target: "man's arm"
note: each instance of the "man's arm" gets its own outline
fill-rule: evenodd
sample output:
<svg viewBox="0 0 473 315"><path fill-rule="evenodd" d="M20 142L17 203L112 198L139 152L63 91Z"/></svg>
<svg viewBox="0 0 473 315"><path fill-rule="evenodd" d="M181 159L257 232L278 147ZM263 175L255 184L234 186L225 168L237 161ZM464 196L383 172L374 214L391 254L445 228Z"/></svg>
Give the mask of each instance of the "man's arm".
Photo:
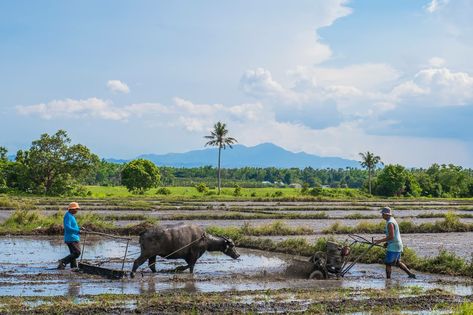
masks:
<svg viewBox="0 0 473 315"><path fill-rule="evenodd" d="M373 242L377 244L389 241L394 239L394 225L393 223L389 223L388 226L388 236L378 240L376 240Z"/></svg>
<svg viewBox="0 0 473 315"><path fill-rule="evenodd" d="M68 232L80 233L80 229L72 226L72 220L76 220L73 218L66 217L66 219L64 221L64 229Z"/></svg>

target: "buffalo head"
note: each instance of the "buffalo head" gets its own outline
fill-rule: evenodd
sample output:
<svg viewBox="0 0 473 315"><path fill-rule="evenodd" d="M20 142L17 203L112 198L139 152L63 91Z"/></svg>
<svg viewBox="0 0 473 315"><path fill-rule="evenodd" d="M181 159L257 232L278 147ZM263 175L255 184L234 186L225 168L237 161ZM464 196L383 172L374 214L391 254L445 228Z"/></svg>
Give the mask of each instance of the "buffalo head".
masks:
<svg viewBox="0 0 473 315"><path fill-rule="evenodd" d="M225 250L224 248L223 253L229 256L234 259L240 258L239 257L240 255L236 250L234 242L230 239L223 237L223 238L225 242Z"/></svg>

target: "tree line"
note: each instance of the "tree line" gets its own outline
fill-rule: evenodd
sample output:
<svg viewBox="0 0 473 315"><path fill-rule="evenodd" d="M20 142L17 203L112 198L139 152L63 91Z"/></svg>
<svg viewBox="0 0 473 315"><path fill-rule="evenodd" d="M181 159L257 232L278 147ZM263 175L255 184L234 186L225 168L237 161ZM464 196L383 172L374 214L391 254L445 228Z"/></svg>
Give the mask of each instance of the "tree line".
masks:
<svg viewBox="0 0 473 315"><path fill-rule="evenodd" d="M473 197L473 170L450 164L446 165L434 164L428 168L406 168L400 165L382 165L380 157L368 152L361 154L360 166L367 169L348 168L342 169L315 169L311 167L282 169L273 167L261 168L250 167L223 169L207 166L191 168L181 168L158 166L149 161L140 159L123 164L113 163L101 160L86 147L80 144L73 144L65 131L60 130L52 135L44 134L37 140L33 141L29 150L19 150L13 161L9 161L7 149L0 147L0 192L19 192L49 195L63 195L80 193L84 191L83 185L119 186L124 185L134 192L139 193L154 187L165 186L194 186L200 184L218 188L219 184L229 187L263 187L268 185L285 186L292 184L299 184L304 187L319 188L323 187L360 189L380 196L468 197ZM220 140L224 142L227 132ZM220 146L217 140L214 145Z"/></svg>

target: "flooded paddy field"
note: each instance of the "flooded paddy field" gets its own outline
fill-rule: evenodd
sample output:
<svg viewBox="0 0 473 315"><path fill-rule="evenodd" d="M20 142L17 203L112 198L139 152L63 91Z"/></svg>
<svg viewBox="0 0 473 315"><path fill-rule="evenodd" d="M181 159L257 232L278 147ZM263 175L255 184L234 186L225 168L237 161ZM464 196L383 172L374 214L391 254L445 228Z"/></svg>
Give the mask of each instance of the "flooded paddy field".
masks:
<svg viewBox="0 0 473 315"><path fill-rule="evenodd" d="M471 244L471 240L473 240L473 232L453 232L451 233L423 233L403 234L402 238L404 245L414 250L416 254L422 257L432 257L438 255L441 250L446 250L453 253L465 259L470 259L473 254L473 247ZM296 237L305 239L310 242L313 242L322 237L329 237L339 242L352 241L348 236L343 234L337 235L325 235L316 234L312 235L301 235ZM295 236L262 236L253 238L261 238L270 239L274 241L280 241L289 239ZM373 238L378 238L382 235L372 234L357 234L369 240Z"/></svg>
<svg viewBox="0 0 473 315"><path fill-rule="evenodd" d="M134 279L112 280L67 269L63 271L56 270L57 261L68 253L60 235L52 236L0 236L0 313L30 313L37 311L47 313L66 306L66 313L90 312L123 314L136 312L165 314L184 313L264 313L287 312L371 314L386 313L393 309L398 313L423 314L436 311L440 314L449 313L464 301L473 301L473 279L417 272L418 279L409 279L396 268L392 280L385 280L384 266L377 264L357 264L343 279L313 280L307 279L311 266L305 257L240 248L240 259L234 260L220 253L205 253L198 261L193 274L169 272L174 268L184 264L184 260L170 260L158 259L158 273L154 274L144 264ZM437 222L448 212L466 216L458 219L463 223L472 224L473 201L436 201L402 200L396 201L302 202L232 201L218 202L186 201L166 202L156 199L137 200L132 202L125 200L91 200L81 200L82 214L91 213L104 217L117 226L136 224L147 218L156 220L156 224L184 222L203 226L240 227L248 223L257 226L280 222L291 228L307 227L314 232L310 235L284 235L252 237L279 241L291 238L305 238L311 243L322 237L331 237L339 241L345 240L348 235L328 235L321 232L338 221L341 225L354 226L362 222L378 224L382 222L377 209L388 203L394 209L398 222L409 221L416 224ZM440 249L445 249L468 261L473 253L471 243L473 232L456 232L452 233L415 233L402 235L405 245L414 250L419 257L432 257L438 255ZM83 260L109 268L121 269L125 243L98 237L88 238ZM65 203L59 200L39 199L35 206L45 215L55 214ZM130 270L133 262L139 253L138 238L134 235L130 244L129 253L124 265L125 270ZM297 216L286 219L250 217L254 215L288 214ZM13 212L14 208L2 207L0 211L0 223L5 221ZM326 214L326 218L300 219L297 215L315 215ZM361 234L369 239L382 235ZM135 219L119 219L134 215ZM173 219L176 214L181 219Z"/></svg>
<svg viewBox="0 0 473 315"><path fill-rule="evenodd" d="M247 307L257 307L259 312L273 312L275 307L283 311L307 311L319 304L316 300L327 294L327 301L336 301L341 298L354 305L363 300L372 299L377 295L384 300L389 292L407 301L414 296L430 296L425 305L433 308L439 301L446 301L454 305L470 298L473 293L473 281L467 278L418 273L418 279L409 279L397 270L393 273L393 280L384 280L384 266L359 264L343 279L317 280L307 279L309 268L306 262L307 258L247 249L239 249L241 256L236 261L222 254L207 253L198 261L194 274L168 272L184 261L159 259L158 264L158 273L154 274L146 268L133 279L112 280L67 269L62 271L53 269L57 260L68 253L60 237L1 237L0 245L0 303L8 303L10 297L22 297L27 310L44 304L54 303L57 299L70 301L78 307L105 296L109 298L119 297L120 302L116 301L121 313L134 312L141 302L140 297L159 297L163 312L172 312L171 304L162 305L170 297L185 299L187 295L203 297L202 303L194 301L194 308L206 307L215 297L225 309L232 307L243 312L248 311ZM93 262L112 257L112 262L104 263L106 267L121 268L121 262L118 258L123 254L125 245L117 241L90 238L86 246L84 259ZM128 251L132 253L139 251L134 239ZM132 262L130 258L125 261L125 269L130 270ZM406 302L406 309L417 308L410 302ZM220 300L231 295L231 300Z"/></svg>

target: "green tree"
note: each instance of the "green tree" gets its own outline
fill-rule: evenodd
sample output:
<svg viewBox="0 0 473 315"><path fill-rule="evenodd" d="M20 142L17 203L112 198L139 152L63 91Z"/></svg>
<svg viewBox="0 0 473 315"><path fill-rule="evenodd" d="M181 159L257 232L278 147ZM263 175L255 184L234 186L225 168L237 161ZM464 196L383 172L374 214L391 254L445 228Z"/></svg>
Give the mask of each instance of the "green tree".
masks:
<svg viewBox="0 0 473 315"><path fill-rule="evenodd" d="M218 166L217 170L218 188L218 195L221 191L221 152L222 148L226 150L226 146L232 148L232 145L238 141L236 139L228 136L228 131L226 128L226 124L219 121L214 126L212 131L210 135L203 137L210 140L204 146L213 146L218 147Z"/></svg>
<svg viewBox="0 0 473 315"><path fill-rule="evenodd" d="M376 184L376 190L377 194L384 196L417 196L421 193L421 188L412 174L402 166L397 164L395 165L388 165L381 171L377 177Z"/></svg>
<svg viewBox="0 0 473 315"><path fill-rule="evenodd" d="M143 194L145 191L158 186L160 178L160 173L158 167L152 162L148 160L142 159L136 159L126 164L123 169L121 175L122 184L127 187L130 192L135 193Z"/></svg>
<svg viewBox="0 0 473 315"><path fill-rule="evenodd" d="M33 192L51 195L56 195L65 193L71 190L74 186L82 181L93 171L99 160L95 154L92 154L88 148L80 144L70 145L71 140L68 136L66 131L60 130L53 135L43 134L39 140L35 140L28 151L18 151L17 156L16 163L18 163L17 168L21 169L27 173L27 177L22 177L22 181L27 181L30 183L22 182L19 186L24 189L28 186Z"/></svg>
<svg viewBox="0 0 473 315"><path fill-rule="evenodd" d="M368 151L365 153L359 153L361 159L360 163L362 167L366 168L368 171L368 178L369 192L371 195L372 191L371 187L372 188L371 184L373 171L375 170L377 165L381 163L382 164L381 158Z"/></svg>
<svg viewBox="0 0 473 315"><path fill-rule="evenodd" d="M6 148L0 146L0 189L2 189L6 188L7 183L6 178L6 167L8 162L7 155L8 152Z"/></svg>
<svg viewBox="0 0 473 315"><path fill-rule="evenodd" d="M8 157L7 155L8 151L5 147L1 146L0 147L0 163L2 162L6 162L8 161Z"/></svg>

